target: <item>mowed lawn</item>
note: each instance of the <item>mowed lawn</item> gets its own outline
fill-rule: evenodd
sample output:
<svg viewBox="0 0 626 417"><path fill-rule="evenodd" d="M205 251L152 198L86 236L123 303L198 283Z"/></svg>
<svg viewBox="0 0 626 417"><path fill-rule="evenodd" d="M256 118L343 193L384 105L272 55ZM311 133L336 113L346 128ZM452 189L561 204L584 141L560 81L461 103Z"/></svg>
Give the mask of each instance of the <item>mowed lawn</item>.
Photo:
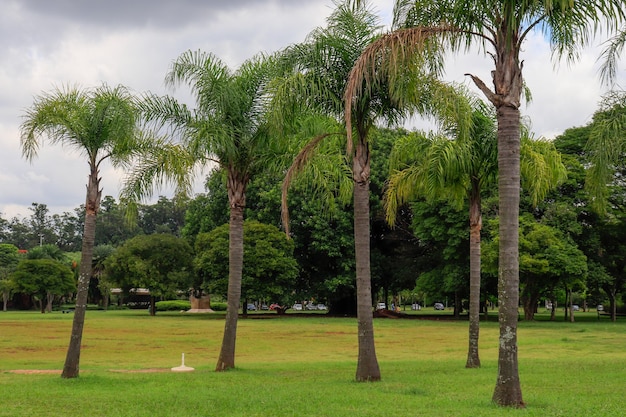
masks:
<svg viewBox="0 0 626 417"><path fill-rule="evenodd" d="M125 311L88 311L81 358L81 377L70 381L60 378L71 327L72 314L25 312L0 312L0 416L246 416L451 416L620 416L626 413L626 318L612 324L605 318L597 321L595 313L578 313L576 322L520 322L518 334L520 374L526 410L501 409L490 403L497 374L498 325L495 321L481 323L481 358L483 366L479 369L464 369L467 347L467 322L445 320L375 319L376 348L383 379L376 383L354 383L357 350L356 319L297 314L280 317L261 315L239 320L236 371L214 373L223 329L223 316L162 313L150 318L145 311ZM182 353L193 372L177 373L169 369L180 365Z"/></svg>

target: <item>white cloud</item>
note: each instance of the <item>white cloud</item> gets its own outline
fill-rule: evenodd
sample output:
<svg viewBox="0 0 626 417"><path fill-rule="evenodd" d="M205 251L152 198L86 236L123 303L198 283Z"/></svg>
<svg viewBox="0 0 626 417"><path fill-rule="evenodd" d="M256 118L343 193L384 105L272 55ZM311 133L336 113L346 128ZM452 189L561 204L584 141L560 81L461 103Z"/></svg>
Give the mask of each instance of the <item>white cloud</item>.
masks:
<svg viewBox="0 0 626 417"><path fill-rule="evenodd" d="M0 158L0 212L6 217L29 214L28 208L32 202L47 204L52 212L70 211L84 202L87 165L80 155L45 143L33 165L22 159L19 144L19 126L24 109L31 105L34 96L64 84L77 84L90 88L104 82L113 85L122 84L138 92L149 91L164 94L163 78L171 62L183 51L199 49L212 52L234 68L257 53L274 51L293 43L302 41L311 30L323 24L333 8L332 0L297 2L289 0L253 0L210 1L182 0L175 2L161 0L89 2L74 0L6 0L0 18ZM533 103L521 110L532 118L534 131L539 135L553 137L569 127L587 123L597 106L602 91L597 76L597 47L584 51L580 62L570 68L563 63L555 71L547 46L541 37L530 37L524 46L525 78L533 93ZM466 55L452 57L447 64L446 78L471 85L464 74L470 72L488 82L493 64L489 57L473 52ZM105 195L118 195L122 174L105 165L102 170L102 186ZM376 0L372 2L389 25L393 0ZM625 71L620 71L621 85L626 84ZM201 190L201 175L196 189ZM175 93L185 97L185 90Z"/></svg>

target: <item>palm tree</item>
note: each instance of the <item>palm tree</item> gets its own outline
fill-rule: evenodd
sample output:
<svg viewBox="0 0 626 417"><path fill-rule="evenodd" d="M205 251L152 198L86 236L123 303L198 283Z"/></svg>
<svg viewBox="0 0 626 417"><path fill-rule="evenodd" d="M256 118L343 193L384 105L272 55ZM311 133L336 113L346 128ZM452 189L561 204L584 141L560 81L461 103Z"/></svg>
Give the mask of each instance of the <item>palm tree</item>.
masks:
<svg viewBox="0 0 626 417"><path fill-rule="evenodd" d="M470 250L469 342L466 368L480 367L478 344L479 340L480 289L481 281L481 234L482 222L481 193L490 186L495 185L498 171L496 125L495 116L486 103L468 97L472 102L473 111L472 124L469 138L450 138L446 135L425 135L418 132L408 136L395 144L390 159L390 176L385 196L387 220L394 225L397 207L421 195L431 201L447 199L460 208L466 199L469 203ZM565 179L566 171L560 160L560 155L549 142L532 140L526 127L522 139L522 178L531 195L533 203L537 204L549 190Z"/></svg>
<svg viewBox="0 0 626 417"><path fill-rule="evenodd" d="M578 49L588 44L605 21L609 30L614 30L625 17L626 6L624 0L603 0L584 2L567 0L479 1L470 3L459 0L395 0L394 19L397 30L385 36L367 49L355 65L345 96L347 125L350 126L351 108L361 94L365 80L366 89L373 88L384 71L375 72L370 69L381 63L397 66L399 61L424 48L428 52L435 41L457 53L475 45L484 50L495 62L492 74L493 89L475 75L467 74L496 110L498 126L498 138L500 242L498 285L500 337L497 381L492 400L501 406L524 407L518 369L517 327L519 296L519 257L518 241L520 186L520 105L524 87L520 56L523 42L532 31L539 30L549 40L556 57L566 56L571 61L575 60Z"/></svg>
<svg viewBox="0 0 626 417"><path fill-rule="evenodd" d="M146 95L140 105L144 119L156 131L169 130L167 137L142 157L124 187L122 194L125 201L134 202L152 193L152 187L167 181L175 182L180 192L189 190L193 171L198 166L216 165L225 172L230 210L229 249L229 275L227 309L224 334L216 371L222 371L234 368L237 324L241 293L243 258L243 225L246 189L252 176L266 168L269 163L265 157L271 144L265 117L266 85L271 75L272 59L260 56L245 61L237 71L231 71L224 62L212 54L199 51L186 51L175 60L166 76L166 85L173 87L187 83L195 97L196 108L192 111L172 98Z"/></svg>
<svg viewBox="0 0 626 417"><path fill-rule="evenodd" d="M428 101L435 85L441 92L447 91L445 86L438 84L428 85L424 79L417 77L418 62L414 61L410 68L417 71L394 74L403 82L404 95L391 98L386 87L369 91L351 110L355 122L356 144L348 141L348 157L352 165L354 216L354 229L357 299L358 343L356 381L378 381L381 377L375 350L372 307L370 253L370 209L369 205L370 157L369 132L379 118L395 124L412 111L425 111L432 104ZM312 32L305 43L286 49L284 57L295 66L295 72L282 86L292 97L280 95L279 101L291 103L298 102L306 105L308 109L340 121L344 115L343 97L348 77L353 65L366 47L380 36L381 30L378 17L370 10L368 3L349 0L337 4L337 8L328 19L328 26ZM296 158L287 176L283 190L287 189L292 176L304 166L304 160L310 158L316 145L327 136L336 136L335 132L322 132L309 143Z"/></svg>
<svg viewBox="0 0 626 417"><path fill-rule="evenodd" d="M35 98L33 106L26 111L25 119L21 126L21 144L23 156L30 162L36 157L43 137L47 137L52 144L58 144L76 149L87 158L89 169L85 207L84 228L75 308L71 336L62 375L63 378L74 378L79 376L80 351L91 272L96 220L100 205L101 193L99 171L103 163L108 160L116 167L127 167L129 162L141 145L140 135L136 125L136 109L133 96L124 86L111 87L104 85L94 89L84 90L74 87L58 89Z"/></svg>

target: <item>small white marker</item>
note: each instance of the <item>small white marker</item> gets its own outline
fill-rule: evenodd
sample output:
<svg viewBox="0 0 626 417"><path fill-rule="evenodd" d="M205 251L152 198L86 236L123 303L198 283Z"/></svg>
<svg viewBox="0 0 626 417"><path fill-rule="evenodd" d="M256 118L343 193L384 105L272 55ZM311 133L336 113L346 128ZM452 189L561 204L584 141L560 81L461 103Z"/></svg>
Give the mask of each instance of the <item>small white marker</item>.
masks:
<svg viewBox="0 0 626 417"><path fill-rule="evenodd" d="M194 371L194 368L185 366L185 355L186 354L182 353L182 362L181 366L171 368L171 371L178 372L185 372Z"/></svg>

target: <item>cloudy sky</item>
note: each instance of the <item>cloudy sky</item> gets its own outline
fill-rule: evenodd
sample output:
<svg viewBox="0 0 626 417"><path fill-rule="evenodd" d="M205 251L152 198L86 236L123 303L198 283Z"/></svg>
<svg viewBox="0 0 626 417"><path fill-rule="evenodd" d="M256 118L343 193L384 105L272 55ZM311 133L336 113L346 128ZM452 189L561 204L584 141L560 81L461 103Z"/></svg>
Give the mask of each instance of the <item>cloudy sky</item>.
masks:
<svg viewBox="0 0 626 417"><path fill-rule="evenodd" d="M47 204L52 214L70 211L84 202L86 181L88 172L86 162L77 154L57 146L44 145L35 161L31 165L20 156L19 128L24 110L32 104L34 96L63 85L97 86L104 82L110 85L123 84L137 93L150 91L160 94L171 93L163 86L163 78L171 62L184 51L199 49L216 54L233 68L257 53L274 51L303 40L311 30L324 24L333 7L332 0L228 0L116 0L100 1L68 0L3 0L0 15L0 212L4 218L30 216L29 206L34 202ZM540 36L528 38L523 53L525 79L533 94L533 102L521 110L531 118L534 132L539 136L554 137L569 127L584 125L590 120L603 92L597 74L600 41L584 52L579 62L572 67L564 63L554 66L548 47ZM446 76L447 80L468 83L463 74L470 72L488 82L493 62L477 53L449 59ZM101 171L104 195L118 196L121 174L105 166ZM390 23L393 0L370 1L386 25ZM620 72L621 85L625 84L624 63ZM201 192L201 177L196 188Z"/></svg>

